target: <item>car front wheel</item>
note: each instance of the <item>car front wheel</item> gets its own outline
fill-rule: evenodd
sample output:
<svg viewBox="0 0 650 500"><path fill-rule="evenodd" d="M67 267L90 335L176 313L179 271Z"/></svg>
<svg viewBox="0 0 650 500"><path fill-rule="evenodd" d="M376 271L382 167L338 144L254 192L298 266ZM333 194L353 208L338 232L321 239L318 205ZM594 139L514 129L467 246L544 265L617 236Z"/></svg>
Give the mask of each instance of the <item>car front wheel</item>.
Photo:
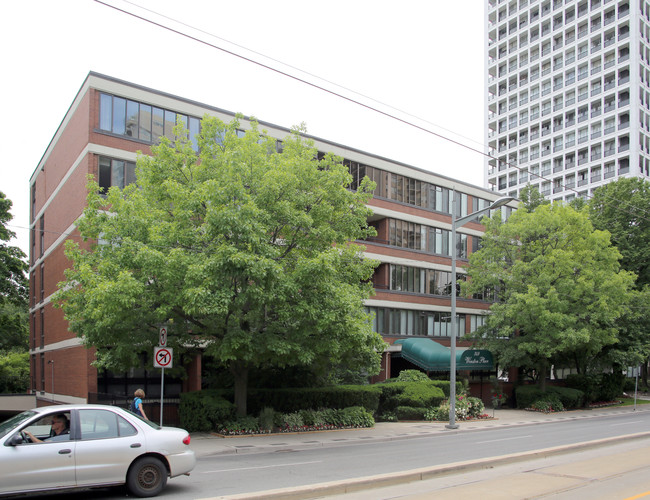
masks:
<svg viewBox="0 0 650 500"><path fill-rule="evenodd" d="M158 459L154 457L144 457L135 461L132 465L127 476L127 486L130 492L136 496L141 497L152 497L158 495L167 483L167 470L164 464Z"/></svg>

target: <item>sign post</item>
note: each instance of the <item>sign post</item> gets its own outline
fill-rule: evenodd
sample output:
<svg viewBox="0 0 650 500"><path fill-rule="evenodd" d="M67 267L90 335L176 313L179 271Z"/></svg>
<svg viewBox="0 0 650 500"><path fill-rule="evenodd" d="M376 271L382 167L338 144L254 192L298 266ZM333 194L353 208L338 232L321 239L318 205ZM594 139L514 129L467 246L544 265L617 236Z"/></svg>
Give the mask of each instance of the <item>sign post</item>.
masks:
<svg viewBox="0 0 650 500"><path fill-rule="evenodd" d="M161 368L161 377L160 422L161 427L163 424L163 407L164 385L164 372L165 368L171 368L173 365L173 349L165 347L167 342L167 330L163 326L160 330L159 346L154 348L154 367Z"/></svg>

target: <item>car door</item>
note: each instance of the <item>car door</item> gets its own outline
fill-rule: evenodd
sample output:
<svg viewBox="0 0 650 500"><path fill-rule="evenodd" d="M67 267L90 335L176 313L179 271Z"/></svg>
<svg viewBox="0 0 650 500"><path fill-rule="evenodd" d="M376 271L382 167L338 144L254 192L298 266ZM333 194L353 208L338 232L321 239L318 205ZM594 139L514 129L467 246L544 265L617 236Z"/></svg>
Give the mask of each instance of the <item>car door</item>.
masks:
<svg viewBox="0 0 650 500"><path fill-rule="evenodd" d="M80 429L80 433L76 449L76 478L78 486L86 486L90 485L124 483L129 466L134 459L146 450L143 432L130 423L126 419L109 409L88 408L78 410Z"/></svg>
<svg viewBox="0 0 650 500"><path fill-rule="evenodd" d="M49 436L51 420L57 412L45 415L25 426L7 435L0 452L1 463L0 482L0 493L58 488L74 487L76 483L75 476L75 442L70 440L70 434L60 436L58 440L35 443L24 442L12 445L9 443L22 431L27 430L36 436L45 438Z"/></svg>

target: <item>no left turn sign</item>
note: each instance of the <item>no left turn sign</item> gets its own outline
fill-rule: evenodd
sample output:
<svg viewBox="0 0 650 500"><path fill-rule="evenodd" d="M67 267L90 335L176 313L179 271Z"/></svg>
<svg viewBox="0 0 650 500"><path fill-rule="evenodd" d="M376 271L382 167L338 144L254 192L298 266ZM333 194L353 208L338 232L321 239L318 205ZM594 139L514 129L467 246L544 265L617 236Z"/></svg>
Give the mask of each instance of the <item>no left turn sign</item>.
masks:
<svg viewBox="0 0 650 500"><path fill-rule="evenodd" d="M173 359L173 349L164 347L154 347L154 367L159 368L171 368L173 365L172 361Z"/></svg>

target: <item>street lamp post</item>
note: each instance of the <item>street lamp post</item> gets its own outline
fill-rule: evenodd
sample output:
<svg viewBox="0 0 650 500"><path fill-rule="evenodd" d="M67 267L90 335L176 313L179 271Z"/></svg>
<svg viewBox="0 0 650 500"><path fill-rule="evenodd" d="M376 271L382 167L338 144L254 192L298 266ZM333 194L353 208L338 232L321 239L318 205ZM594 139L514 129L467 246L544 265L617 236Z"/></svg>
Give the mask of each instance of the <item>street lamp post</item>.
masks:
<svg viewBox="0 0 650 500"><path fill-rule="evenodd" d="M456 305L457 278L456 267L457 252L456 243L456 229L464 225L475 218L489 211L500 207L515 199L512 197L502 197L493 202L489 207L482 209L460 218L457 218L456 209L456 192L454 188L452 202L451 261L452 266L451 287L451 310L450 373L450 399L449 422L445 427L451 429L459 428L455 421L456 395L456 350L457 328Z"/></svg>

